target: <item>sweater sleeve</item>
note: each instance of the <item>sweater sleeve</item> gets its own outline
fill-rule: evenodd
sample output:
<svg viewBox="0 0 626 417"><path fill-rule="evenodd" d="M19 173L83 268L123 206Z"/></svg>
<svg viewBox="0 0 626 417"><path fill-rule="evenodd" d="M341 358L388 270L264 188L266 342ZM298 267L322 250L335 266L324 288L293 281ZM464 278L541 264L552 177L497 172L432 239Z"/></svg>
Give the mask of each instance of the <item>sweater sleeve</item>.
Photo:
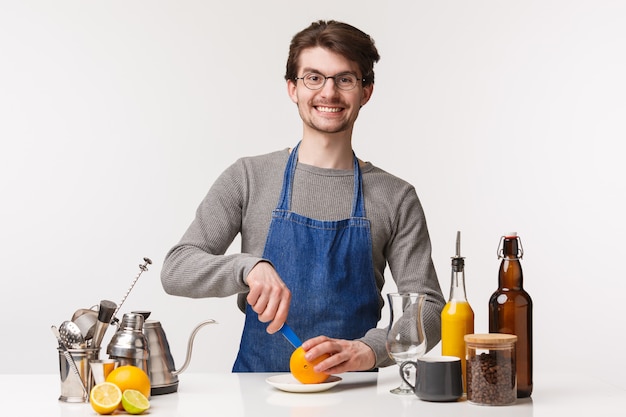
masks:
<svg viewBox="0 0 626 417"><path fill-rule="evenodd" d="M389 269L396 284L398 292L414 292L421 293L427 296L424 308L424 323L428 352L440 341L441 334L440 326L441 320L440 315L445 303L431 256L432 249L429 234L423 209L414 188L410 186L402 197L397 208L392 235L385 252ZM376 356L376 367L382 367L391 365L395 363L389 356L386 350L386 336L388 323L381 323L386 328L377 328L369 330L361 340L372 348Z"/></svg>
<svg viewBox="0 0 626 417"><path fill-rule="evenodd" d="M245 278L254 265L260 261L260 257L244 253L224 255L241 229L243 203L246 191L244 168L241 161L237 161L222 173L210 189L196 211L195 217L179 242L166 255L161 273L161 279L164 290L169 294L194 298L211 297L224 297L248 291Z"/></svg>

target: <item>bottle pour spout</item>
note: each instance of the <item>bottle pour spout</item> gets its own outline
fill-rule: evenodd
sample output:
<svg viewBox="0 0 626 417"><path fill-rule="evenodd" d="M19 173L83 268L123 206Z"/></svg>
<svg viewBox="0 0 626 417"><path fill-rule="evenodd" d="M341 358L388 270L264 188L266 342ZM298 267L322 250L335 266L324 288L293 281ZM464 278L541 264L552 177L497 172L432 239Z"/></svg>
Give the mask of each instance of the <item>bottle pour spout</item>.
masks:
<svg viewBox="0 0 626 417"><path fill-rule="evenodd" d="M456 254L452 259L452 268L453 272L462 272L464 269L464 258L460 256L461 250L461 232L457 230L456 243Z"/></svg>

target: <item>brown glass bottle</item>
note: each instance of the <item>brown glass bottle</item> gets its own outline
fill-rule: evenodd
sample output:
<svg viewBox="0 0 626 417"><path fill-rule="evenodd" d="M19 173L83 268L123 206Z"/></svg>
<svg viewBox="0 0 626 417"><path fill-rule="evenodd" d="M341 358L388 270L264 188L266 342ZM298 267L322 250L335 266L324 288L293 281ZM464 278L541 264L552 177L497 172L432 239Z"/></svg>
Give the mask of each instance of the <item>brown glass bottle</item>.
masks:
<svg viewBox="0 0 626 417"><path fill-rule="evenodd" d="M516 348L517 398L531 397L533 386L532 372L533 368L532 315L532 300L530 296L523 288L523 275L520 260L523 255L523 251L520 240L515 232L502 237L498 249L498 257L502 259L499 271L499 287L491 296L489 302L489 333L500 333L515 334L518 338Z"/></svg>

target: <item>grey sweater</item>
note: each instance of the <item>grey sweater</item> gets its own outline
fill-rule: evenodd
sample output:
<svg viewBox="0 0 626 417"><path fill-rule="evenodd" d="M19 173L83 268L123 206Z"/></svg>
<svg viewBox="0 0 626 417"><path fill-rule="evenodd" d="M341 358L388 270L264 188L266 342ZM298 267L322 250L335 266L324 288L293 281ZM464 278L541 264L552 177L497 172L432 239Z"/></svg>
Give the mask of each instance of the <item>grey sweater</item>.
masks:
<svg viewBox="0 0 626 417"><path fill-rule="evenodd" d="M179 242L167 253L161 275L162 285L168 294L195 298L231 296L238 293L238 307L244 312L247 292L246 276L261 259L273 209L277 206L289 151L286 149L260 156L241 158L223 172L210 189L198 208L195 218ZM431 245L423 210L413 186L369 163L362 165L364 197L366 216L370 219L376 283L380 294L384 284L384 272L387 264L399 292L419 292L428 295L424 316L428 347L428 351L440 341L440 313L445 303L431 257ZM353 170L330 170L298 163L294 180L291 210L308 217L323 220L338 220L350 217L353 195ZM375 351L377 368L394 364L387 354L385 345L386 331L383 327L369 330L361 340ZM234 239L241 232L241 253L224 255ZM382 309L386 301L381 293L378 306Z"/></svg>

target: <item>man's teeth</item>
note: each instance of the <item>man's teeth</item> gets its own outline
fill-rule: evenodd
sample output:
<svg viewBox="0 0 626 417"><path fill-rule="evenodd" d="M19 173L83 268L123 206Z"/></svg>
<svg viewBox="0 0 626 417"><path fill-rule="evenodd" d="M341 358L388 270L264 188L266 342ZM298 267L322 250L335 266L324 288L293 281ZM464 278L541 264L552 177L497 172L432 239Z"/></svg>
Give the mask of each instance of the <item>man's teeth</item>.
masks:
<svg viewBox="0 0 626 417"><path fill-rule="evenodd" d="M318 108L317 106L318 111L323 112L337 112L341 111L341 108L333 107L323 107L319 106Z"/></svg>

